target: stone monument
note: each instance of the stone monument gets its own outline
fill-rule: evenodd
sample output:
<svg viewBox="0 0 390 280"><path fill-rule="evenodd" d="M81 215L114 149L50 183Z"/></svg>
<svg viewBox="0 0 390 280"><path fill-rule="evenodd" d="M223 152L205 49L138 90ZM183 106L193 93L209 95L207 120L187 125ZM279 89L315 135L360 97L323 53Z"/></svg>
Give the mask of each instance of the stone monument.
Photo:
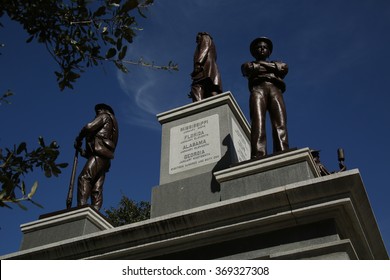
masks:
<svg viewBox="0 0 390 280"><path fill-rule="evenodd" d="M159 114L157 118L162 125L162 137L160 185L152 189L152 203L151 216L153 217L184 210L210 203L220 201L220 187L212 173L226 168L236 163L250 159L249 125L230 91L213 97ZM167 204L172 198L176 198L174 203Z"/></svg>
<svg viewBox="0 0 390 280"><path fill-rule="evenodd" d="M36 227L35 231L26 236L21 251L6 255L2 259L176 259L190 260L199 259L285 259L324 259L335 260L342 259L389 260L388 255L358 169L321 176L309 148L298 149L250 161L249 127L231 93L227 92L213 97L162 113L157 116L162 126L162 138L160 184L152 189L152 217L148 220L115 228L92 226L98 231L52 239L49 244L36 243L37 236L43 236L39 229L52 222L44 218L41 225L23 225L23 231Z"/></svg>
<svg viewBox="0 0 390 280"><path fill-rule="evenodd" d="M309 148L289 149L285 124L285 108L279 106L277 112L272 112L276 153L267 157L260 119L269 108L258 106L264 94L276 98L275 102L281 106L284 87L282 79L287 72L286 65L265 60L272 51L272 41L263 37L252 41L251 50L257 61L243 64L243 74L248 77L252 103L251 107L252 131L231 92L221 93L156 115L162 127L160 182L158 186L153 187L151 198L151 219L115 228L101 218L96 208L89 207L45 217L39 221L22 225L24 236L21 251L6 255L0 259L178 259L186 260L203 259L309 259L352 260L356 259L375 260L389 259L359 171L355 169L345 171L343 150L339 150L339 160L341 172L326 172L315 153Z"/></svg>

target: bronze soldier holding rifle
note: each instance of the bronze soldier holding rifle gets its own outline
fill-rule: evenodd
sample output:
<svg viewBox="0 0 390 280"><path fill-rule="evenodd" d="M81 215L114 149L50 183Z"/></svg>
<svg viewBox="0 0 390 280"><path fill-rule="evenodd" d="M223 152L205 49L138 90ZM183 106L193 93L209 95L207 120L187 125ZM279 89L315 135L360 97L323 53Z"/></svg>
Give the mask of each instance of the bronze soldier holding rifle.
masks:
<svg viewBox="0 0 390 280"><path fill-rule="evenodd" d="M78 178L77 205L80 206L87 205L89 197L91 197L91 206L97 210L101 208L103 201L103 185L105 178L105 174L109 170L111 161L114 157L114 154L118 139L118 126L113 109L109 106L105 104L97 104L95 107L96 116L94 120L83 127L75 141L75 147L83 157L87 158L87 161ZM86 149L84 150L81 148L84 137L86 140Z"/></svg>

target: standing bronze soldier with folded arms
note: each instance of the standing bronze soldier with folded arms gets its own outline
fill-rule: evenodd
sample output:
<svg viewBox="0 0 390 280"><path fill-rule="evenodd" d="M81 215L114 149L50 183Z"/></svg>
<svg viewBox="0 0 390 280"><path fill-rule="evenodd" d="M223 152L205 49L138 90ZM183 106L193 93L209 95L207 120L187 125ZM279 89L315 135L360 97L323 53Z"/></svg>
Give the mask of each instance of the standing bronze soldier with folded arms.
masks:
<svg viewBox="0 0 390 280"><path fill-rule="evenodd" d="M251 42L250 49L252 56L257 60L250 62L244 63L241 68L243 75L248 78L248 84L250 92L250 107L251 129L251 158L260 158L267 155L266 142L266 112L269 111L272 126L273 142L273 151L277 152L289 149L287 128L287 118L285 105L283 97L283 93L286 87L283 78L288 74L288 65L282 62L266 61L273 51L273 45L271 40L265 37L260 37Z"/></svg>

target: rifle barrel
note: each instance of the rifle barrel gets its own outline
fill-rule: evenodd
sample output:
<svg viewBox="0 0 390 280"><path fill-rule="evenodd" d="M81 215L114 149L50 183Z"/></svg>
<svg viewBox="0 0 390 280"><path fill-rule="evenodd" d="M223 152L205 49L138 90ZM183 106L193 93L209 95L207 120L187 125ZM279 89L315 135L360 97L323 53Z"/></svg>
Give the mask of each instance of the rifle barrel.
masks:
<svg viewBox="0 0 390 280"><path fill-rule="evenodd" d="M78 160L78 150L76 149L74 158L72 170L69 187L66 203L67 209L71 208L73 198L73 194L74 184L77 168Z"/></svg>

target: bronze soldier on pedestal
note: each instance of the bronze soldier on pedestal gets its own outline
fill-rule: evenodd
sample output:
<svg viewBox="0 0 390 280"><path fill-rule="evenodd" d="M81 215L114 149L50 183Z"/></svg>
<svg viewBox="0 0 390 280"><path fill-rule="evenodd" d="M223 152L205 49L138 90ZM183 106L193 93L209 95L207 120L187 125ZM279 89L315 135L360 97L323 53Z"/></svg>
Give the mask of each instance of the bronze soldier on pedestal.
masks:
<svg viewBox="0 0 390 280"><path fill-rule="evenodd" d="M340 170L331 172L327 170L325 166L321 163L320 158L320 150L310 150L311 154L313 158L317 168L321 176L324 176L345 171L347 168L344 162L345 161L344 150L341 148L340 147L337 151L338 158L339 164L339 169Z"/></svg>
<svg viewBox="0 0 390 280"><path fill-rule="evenodd" d="M266 61L271 54L273 49L273 45L271 40L265 37L260 37L251 42L250 49L252 56L257 60L250 62L244 63L241 68L243 75L248 78L250 94L251 141L251 158L261 158L267 154L266 145L266 112L269 111L272 126L273 140L273 151L276 152L288 150L289 148L287 129L287 118L285 105L283 97L283 93L285 90L285 85L283 78L288 74L288 65L282 62Z"/></svg>
<svg viewBox="0 0 390 280"><path fill-rule="evenodd" d="M204 32L198 32L196 39L197 46L194 55L194 69L191 75L193 81L191 85L191 92L189 96L194 102L202 100L208 97L213 96L222 92L222 88L221 77L216 63L217 57L215 45L212 38L208 33Z"/></svg>
<svg viewBox="0 0 390 280"><path fill-rule="evenodd" d="M110 163L113 158L118 139L118 126L113 109L109 106L105 104L97 104L95 107L96 116L94 120L83 127L75 141L75 147L83 157L87 158L87 161L78 178L77 205L80 206L87 205L89 197L91 198L91 206L98 211L101 207L103 202L103 184L105 179L105 175L108 171L110 167ZM84 137L86 140L86 149L84 150L81 148Z"/></svg>

